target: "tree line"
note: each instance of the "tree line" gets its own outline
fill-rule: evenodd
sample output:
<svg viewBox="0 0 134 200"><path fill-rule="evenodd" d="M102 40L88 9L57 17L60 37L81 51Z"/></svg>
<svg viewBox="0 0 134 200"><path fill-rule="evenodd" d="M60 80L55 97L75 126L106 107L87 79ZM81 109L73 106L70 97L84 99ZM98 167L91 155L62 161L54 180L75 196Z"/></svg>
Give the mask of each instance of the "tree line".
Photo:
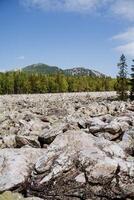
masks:
<svg viewBox="0 0 134 200"><path fill-rule="evenodd" d="M122 54L119 62L117 65L119 69L119 70L118 74L116 78L106 77L107 76L102 77L86 76L78 76L66 75L61 72L58 72L54 74L32 73L28 73L23 71L17 70L19 71L11 71L3 73L1 71L0 76L0 94L15 94L44 93L48 93L71 92L82 92L105 91L117 91L118 96L120 100L127 100L128 96L132 100L134 100L134 64L132 64L131 69L132 72L130 77L128 77L128 67L125 55L123 54Z"/></svg>
<svg viewBox="0 0 134 200"><path fill-rule="evenodd" d="M13 72L0 73L0 94L18 94L39 93L45 93L72 92L83 92L90 91L88 92L97 91L111 91L116 90L116 79L115 79L108 77L103 77L81 76L71 76L65 75L62 73L58 73L51 75L42 74L38 73L34 73L30 74L22 71L15 71L17 72L11 71Z"/></svg>

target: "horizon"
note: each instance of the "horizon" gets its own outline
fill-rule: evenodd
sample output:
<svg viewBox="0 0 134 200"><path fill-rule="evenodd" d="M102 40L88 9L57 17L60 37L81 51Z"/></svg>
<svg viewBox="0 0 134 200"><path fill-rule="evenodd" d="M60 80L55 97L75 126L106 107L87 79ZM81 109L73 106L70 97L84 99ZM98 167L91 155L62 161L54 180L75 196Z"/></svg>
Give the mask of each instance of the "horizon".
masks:
<svg viewBox="0 0 134 200"><path fill-rule="evenodd" d="M101 71L96 70L98 69L94 69L90 67L75 66L69 67L60 67L55 65L51 66L49 64L43 63L34 63L26 66L18 67L4 71L0 71L2 73L4 73L12 71L22 70L27 67L34 65L47 65L49 67L56 67L64 71L64 70L68 70L77 68L78 69L82 68L83 69L87 69L98 72L103 74ZM112 77L111 75L111 78L115 78L117 77ZM105 74L104 75L108 76L109 75Z"/></svg>
<svg viewBox="0 0 134 200"><path fill-rule="evenodd" d="M8 0L2 0L0 3L0 17L1 21L0 40L0 71L8 71L19 67L20 68L33 64L40 63L47 63L51 66L56 66L63 69L77 67L81 67L98 71L112 77L115 77L118 71L117 64L123 52L126 56L128 65L130 66L132 62L131 61L134 57L134 15L133 10L134 4L134 0L118 0L118 2L115 0L76 0L70 1L52 0L54 1L46 0L13 0L12 3Z"/></svg>

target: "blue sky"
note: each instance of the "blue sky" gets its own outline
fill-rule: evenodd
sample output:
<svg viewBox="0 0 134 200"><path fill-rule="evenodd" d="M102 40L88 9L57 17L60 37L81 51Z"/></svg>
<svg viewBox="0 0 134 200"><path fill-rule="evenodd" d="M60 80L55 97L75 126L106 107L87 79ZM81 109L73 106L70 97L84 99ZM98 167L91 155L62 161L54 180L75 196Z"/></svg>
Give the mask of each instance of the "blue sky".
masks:
<svg viewBox="0 0 134 200"><path fill-rule="evenodd" d="M0 70L3 71L15 68L19 68L29 64L38 63L44 63L58 66L62 68L83 67L92 68L112 76L116 74L118 70L116 66L120 56L123 52L126 55L129 65L134 57L134 0L58 0L0 0Z"/></svg>

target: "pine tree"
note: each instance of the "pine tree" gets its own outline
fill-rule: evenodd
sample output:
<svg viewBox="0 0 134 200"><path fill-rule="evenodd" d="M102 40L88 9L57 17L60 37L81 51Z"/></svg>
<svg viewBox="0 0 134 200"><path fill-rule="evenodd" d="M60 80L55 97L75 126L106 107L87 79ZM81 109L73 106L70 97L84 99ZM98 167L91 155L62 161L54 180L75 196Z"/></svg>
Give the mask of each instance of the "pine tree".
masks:
<svg viewBox="0 0 134 200"><path fill-rule="evenodd" d="M131 87L130 94L130 99L133 100L134 100L134 64L131 66L131 72L132 70L130 82ZM132 60L133 62L134 62L134 60Z"/></svg>
<svg viewBox="0 0 134 200"><path fill-rule="evenodd" d="M126 58L123 53L120 58L120 61L117 66L119 67L119 72L117 78L117 93L119 97L120 100L126 100L127 98L128 85L127 74L127 67Z"/></svg>

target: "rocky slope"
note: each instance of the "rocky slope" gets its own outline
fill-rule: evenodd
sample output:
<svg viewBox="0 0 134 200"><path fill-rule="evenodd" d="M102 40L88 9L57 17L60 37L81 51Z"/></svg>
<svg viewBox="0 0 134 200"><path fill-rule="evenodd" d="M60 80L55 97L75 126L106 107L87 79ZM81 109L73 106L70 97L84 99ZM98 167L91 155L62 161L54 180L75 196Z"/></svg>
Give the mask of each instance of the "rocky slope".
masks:
<svg viewBox="0 0 134 200"><path fill-rule="evenodd" d="M118 199L123 200L134 200L134 106L134 102L121 102L112 100L117 96L114 92L109 93L83 93L61 94L29 95L23 95L1 96L0 99L0 187L0 200L19 200L23 199L30 200L97 200L114 200Z"/></svg>
<svg viewBox="0 0 134 200"><path fill-rule="evenodd" d="M74 75L72 76L77 75L84 76L84 75L96 77L105 77L107 76L95 70L85 68L79 67L74 67L76 68L68 69L64 70L64 73L68 75Z"/></svg>

